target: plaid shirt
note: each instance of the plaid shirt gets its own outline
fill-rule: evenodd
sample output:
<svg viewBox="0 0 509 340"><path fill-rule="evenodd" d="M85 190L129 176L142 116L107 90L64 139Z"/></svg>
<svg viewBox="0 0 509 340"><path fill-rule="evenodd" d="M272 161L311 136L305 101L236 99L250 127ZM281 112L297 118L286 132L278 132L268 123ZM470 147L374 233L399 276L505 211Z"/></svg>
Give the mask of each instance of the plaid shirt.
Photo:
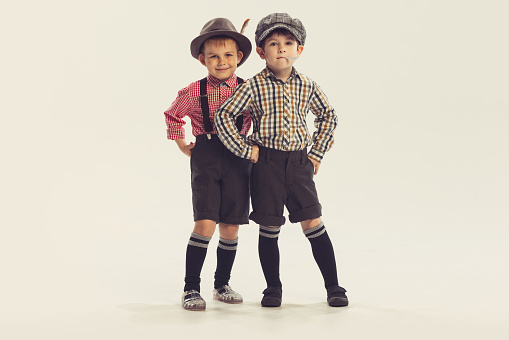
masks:
<svg viewBox="0 0 509 340"><path fill-rule="evenodd" d="M329 150L333 144L333 134L337 124L337 117L323 92L314 81L293 69L291 75L285 84L267 68L239 86L235 92L217 111L215 122L219 137L228 149L238 156L249 159L251 152L251 144L286 151L302 150L310 145L309 157L320 162L325 152ZM249 138L249 143L240 137L234 126L235 118L243 112L249 109L253 123L253 133ZM314 123L316 130L311 138L307 126L306 117L309 110L316 116Z"/></svg>
<svg viewBox="0 0 509 340"><path fill-rule="evenodd" d="M206 133L203 123L203 117L201 109L200 96L200 85L198 80L179 91L177 97L168 110L164 112L167 129L167 138L172 140L185 138L185 131L183 127L186 123L183 119L187 115L191 122L193 135L195 136ZM223 102L232 95L238 83L237 78L235 74L223 83L209 74L207 77L207 91L209 106L209 112L214 135L216 133L214 121L214 114ZM245 112L243 126L241 133L246 135L250 129L251 123L249 112Z"/></svg>

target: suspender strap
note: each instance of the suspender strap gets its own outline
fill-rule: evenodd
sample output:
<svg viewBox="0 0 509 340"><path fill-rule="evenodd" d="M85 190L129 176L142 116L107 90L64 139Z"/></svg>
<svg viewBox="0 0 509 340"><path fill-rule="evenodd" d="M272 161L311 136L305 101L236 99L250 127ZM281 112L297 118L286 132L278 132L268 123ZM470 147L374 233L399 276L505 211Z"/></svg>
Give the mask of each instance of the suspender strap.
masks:
<svg viewBox="0 0 509 340"><path fill-rule="evenodd" d="M238 116L235 124L239 132L239 134L242 129L243 125L243 114L239 116ZM242 78L238 77L237 76L238 84L239 85L241 84L245 81Z"/></svg>
<svg viewBox="0 0 509 340"><path fill-rule="evenodd" d="M212 129L212 124L210 119L210 115L208 99L207 94L207 78L200 79L200 100L202 112L204 128L208 139L211 139ZM239 132L242 130L243 124L243 115L237 117L235 124ZM245 81L241 78L237 76L238 84L243 83Z"/></svg>
<svg viewBox="0 0 509 340"><path fill-rule="evenodd" d="M211 137L212 129L212 125L210 120L209 105L207 95L207 78L204 78L200 80L200 100L203 118L203 120L204 128L208 138L209 140Z"/></svg>

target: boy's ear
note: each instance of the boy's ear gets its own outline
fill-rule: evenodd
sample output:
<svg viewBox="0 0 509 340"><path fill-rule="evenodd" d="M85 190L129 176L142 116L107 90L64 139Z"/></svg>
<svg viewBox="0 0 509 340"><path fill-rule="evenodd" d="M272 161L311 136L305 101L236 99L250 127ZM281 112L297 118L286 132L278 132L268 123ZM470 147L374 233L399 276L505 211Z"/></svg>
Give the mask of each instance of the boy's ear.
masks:
<svg viewBox="0 0 509 340"><path fill-rule="evenodd" d="M204 55L203 54L199 54L198 59L202 65L206 66L205 59Z"/></svg>
<svg viewBox="0 0 509 340"><path fill-rule="evenodd" d="M297 49L297 53L299 57L303 51L304 47L303 45L299 45Z"/></svg>
<svg viewBox="0 0 509 340"><path fill-rule="evenodd" d="M242 51L238 51L237 58L237 65L240 63L243 57L243 53Z"/></svg>
<svg viewBox="0 0 509 340"><path fill-rule="evenodd" d="M260 47L258 47L257 46L256 51L260 57L261 59L265 59L265 57L264 50Z"/></svg>

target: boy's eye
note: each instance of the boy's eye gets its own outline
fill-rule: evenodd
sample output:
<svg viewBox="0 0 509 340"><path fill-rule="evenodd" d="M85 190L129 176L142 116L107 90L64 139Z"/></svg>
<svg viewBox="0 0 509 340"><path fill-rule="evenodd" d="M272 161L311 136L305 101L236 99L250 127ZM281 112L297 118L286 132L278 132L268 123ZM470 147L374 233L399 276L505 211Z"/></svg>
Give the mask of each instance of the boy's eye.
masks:
<svg viewBox="0 0 509 340"><path fill-rule="evenodd" d="M285 43L287 44L285 45L293 45L293 41L289 41Z"/></svg>

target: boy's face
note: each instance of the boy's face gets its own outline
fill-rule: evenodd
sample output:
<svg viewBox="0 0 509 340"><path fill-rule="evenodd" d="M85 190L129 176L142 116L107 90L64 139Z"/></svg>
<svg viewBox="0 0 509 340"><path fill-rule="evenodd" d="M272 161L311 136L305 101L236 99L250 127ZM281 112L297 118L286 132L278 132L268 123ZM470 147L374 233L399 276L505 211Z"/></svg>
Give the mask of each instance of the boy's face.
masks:
<svg viewBox="0 0 509 340"><path fill-rule="evenodd" d="M228 39L220 43L208 40L203 44L203 51L198 58L203 65L207 67L209 73L220 81L225 81L231 77L236 70L238 64L241 60L243 56L242 52L237 50L237 45L234 40Z"/></svg>
<svg viewBox="0 0 509 340"><path fill-rule="evenodd" d="M265 60L268 67L275 73L291 71L291 69L295 60L287 59L285 57L291 57L295 58L301 55L304 47L298 44L297 40L290 34L286 35L282 35L278 33L275 33L266 38L263 47L257 47L256 50L260 57Z"/></svg>

